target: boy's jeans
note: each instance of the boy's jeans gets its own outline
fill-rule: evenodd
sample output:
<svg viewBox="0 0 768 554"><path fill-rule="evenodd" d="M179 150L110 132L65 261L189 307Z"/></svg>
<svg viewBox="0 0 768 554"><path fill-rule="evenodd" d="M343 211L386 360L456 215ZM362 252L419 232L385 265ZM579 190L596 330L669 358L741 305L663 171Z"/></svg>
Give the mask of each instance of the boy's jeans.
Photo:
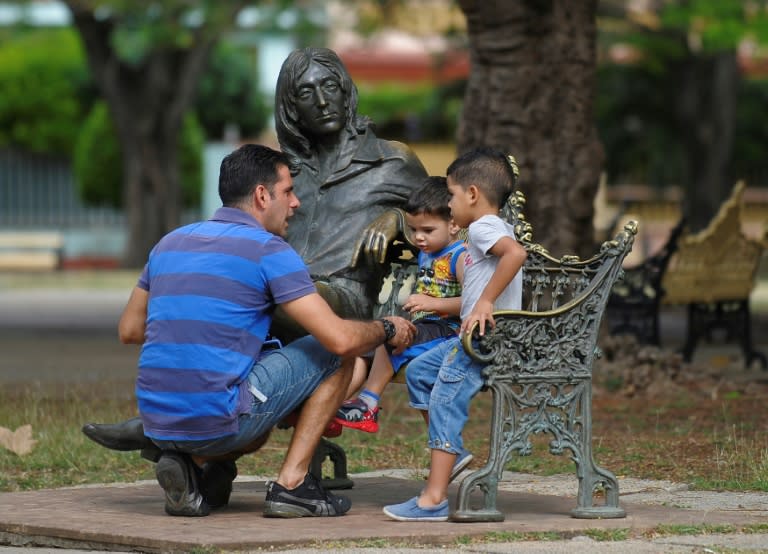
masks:
<svg viewBox="0 0 768 554"><path fill-rule="evenodd" d="M437 449L456 454L460 454L463 450L462 431L468 419L470 401L483 387L482 370L485 365L472 359L464 350L460 338L456 337L448 340L412 360L407 368L406 376L411 407L421 410L428 410L429 415L428 446L433 449Z"/></svg>

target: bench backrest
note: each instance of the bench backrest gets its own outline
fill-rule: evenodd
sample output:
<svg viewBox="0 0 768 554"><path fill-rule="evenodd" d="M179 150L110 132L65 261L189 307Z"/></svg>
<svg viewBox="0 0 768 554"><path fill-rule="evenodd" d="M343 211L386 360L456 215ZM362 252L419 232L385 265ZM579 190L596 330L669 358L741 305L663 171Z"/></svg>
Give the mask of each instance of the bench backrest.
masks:
<svg viewBox="0 0 768 554"><path fill-rule="evenodd" d="M755 285L755 277L761 256L768 243L765 232L761 238L756 240L745 236L742 230L742 197L745 186L744 182L738 182L734 188L731 195L721 206L716 215L706 228L695 234L684 235L679 242L677 250L671 258L662 279L662 287L665 293L661 301L666 304L686 304L692 302L711 302L747 299Z"/></svg>

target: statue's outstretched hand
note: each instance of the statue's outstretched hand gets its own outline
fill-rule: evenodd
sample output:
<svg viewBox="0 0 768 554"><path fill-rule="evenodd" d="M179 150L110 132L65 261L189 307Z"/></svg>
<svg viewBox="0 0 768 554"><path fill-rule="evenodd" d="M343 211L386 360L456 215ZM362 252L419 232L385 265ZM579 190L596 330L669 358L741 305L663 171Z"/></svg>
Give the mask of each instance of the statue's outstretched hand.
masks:
<svg viewBox="0 0 768 554"><path fill-rule="evenodd" d="M360 262L369 265L385 264L388 246L405 228L403 211L393 208L383 213L370 224L358 239L354 251L351 266L356 268Z"/></svg>

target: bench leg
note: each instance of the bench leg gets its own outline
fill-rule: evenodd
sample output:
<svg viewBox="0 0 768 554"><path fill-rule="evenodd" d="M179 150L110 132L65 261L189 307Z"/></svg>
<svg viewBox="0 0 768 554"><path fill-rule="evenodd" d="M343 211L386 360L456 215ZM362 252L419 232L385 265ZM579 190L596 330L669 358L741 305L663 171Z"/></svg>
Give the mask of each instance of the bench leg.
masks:
<svg viewBox="0 0 768 554"><path fill-rule="evenodd" d="M515 411L510 409L512 404L504 389L496 385L489 385L493 397L492 407L489 456L485 466L464 478L460 484L457 500L456 509L451 516L451 521L462 522L497 522L506 519L503 513L496 508L498 485L505 464L510 454L510 448L502 442L505 428L510 425L514 426ZM475 489L479 489L483 495L483 507L475 509L470 507L470 495Z"/></svg>
<svg viewBox="0 0 768 554"><path fill-rule="evenodd" d="M353 487L354 483L348 476L347 471L347 462L346 455L342 447L322 437L320 442L313 455L310 465L310 473L319 480L324 488L329 490L336 489L349 489ZM326 459L330 460L333 466L333 477L323 477L323 465Z"/></svg>
<svg viewBox="0 0 768 554"><path fill-rule="evenodd" d="M498 484L507 461L514 451L524 455L530 454L532 447L529 437L533 434L547 432L554 436L550 444L550 453L561 454L566 449L571 450L579 483L577 506L571 513L574 518L621 518L626 516L625 510L619 506L619 485L614 474L596 465L592 457L591 438L591 381L583 380L575 383L537 383L518 385L496 382L488 384L493 396L489 458L485 466L466 477L460 485L456 508L450 519L459 522L504 521L504 514L496 508ZM471 508L470 496L477 488L483 493L483 505L479 508ZM596 505L593 497L599 487L605 492L605 504Z"/></svg>
<svg viewBox="0 0 768 554"><path fill-rule="evenodd" d="M625 510L619 506L619 487L617 479L613 473L597 465L593 458L592 448L591 383L585 385L576 402L581 405L574 416L569 418L569 426L575 426L580 436L579 443L571 447L577 470L578 483L577 506L570 512L574 518L593 519L622 518L626 516ZM605 503L601 505L595 505L595 493L598 489L602 490L605 496ZM581 417L577 416L580 411Z"/></svg>
<svg viewBox="0 0 768 554"><path fill-rule="evenodd" d="M744 331L741 333L742 345L742 350L746 368L750 368L754 361L758 361L762 370L768 370L768 361L765 355L753 348L751 321L751 313L749 305L749 298L738 302L739 309L742 319L742 324L741 329Z"/></svg>
<svg viewBox="0 0 768 554"><path fill-rule="evenodd" d="M686 341L682 351L684 360L689 363L692 358L696 345L703 335L709 343L714 342L714 331L721 330L725 335L725 343L739 343L743 354L745 367L750 368L756 360L763 369L768 369L768 362L765 355L753 348L751 329L751 314L748 299L730 301L722 301L714 303L689 303L688 308L688 325Z"/></svg>

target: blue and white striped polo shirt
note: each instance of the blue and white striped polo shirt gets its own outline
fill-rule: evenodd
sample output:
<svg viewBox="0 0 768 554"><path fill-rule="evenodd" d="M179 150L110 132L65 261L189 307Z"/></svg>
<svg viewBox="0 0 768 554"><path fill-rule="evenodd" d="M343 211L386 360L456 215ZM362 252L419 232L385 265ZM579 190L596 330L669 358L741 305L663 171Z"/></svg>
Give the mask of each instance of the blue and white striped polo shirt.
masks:
<svg viewBox="0 0 768 554"><path fill-rule="evenodd" d="M166 440L207 440L238 432L237 416L248 410L252 400L247 388L247 376L259 354L268 331L275 306L315 292L315 287L300 256L281 238L268 232L250 215L238 209L225 207L217 210L212 219L182 227L166 235L153 249L138 283L149 295L145 340L140 354L136 393L145 431L149 437Z"/></svg>

